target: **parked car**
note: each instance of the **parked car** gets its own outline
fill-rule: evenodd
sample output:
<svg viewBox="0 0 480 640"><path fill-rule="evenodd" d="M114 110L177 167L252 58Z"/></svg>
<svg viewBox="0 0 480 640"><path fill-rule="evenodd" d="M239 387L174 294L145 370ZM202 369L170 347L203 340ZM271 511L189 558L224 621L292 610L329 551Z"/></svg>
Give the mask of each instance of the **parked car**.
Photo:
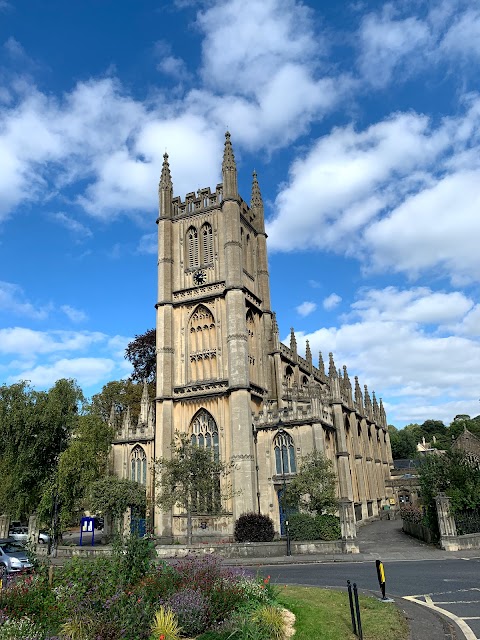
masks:
<svg viewBox="0 0 480 640"><path fill-rule="evenodd" d="M10 538L18 542L24 543L28 541L28 527L22 526L18 526L16 527L10 528L9 533L9 538Z"/></svg>
<svg viewBox="0 0 480 640"><path fill-rule="evenodd" d="M0 539L0 576L6 572L7 574L16 573L23 571L30 571L33 567L28 558L25 551L19 543L9 537L8 539Z"/></svg>
<svg viewBox="0 0 480 640"><path fill-rule="evenodd" d="M41 544L48 544L50 537L48 533L43 531L40 531L38 535L38 543Z"/></svg>

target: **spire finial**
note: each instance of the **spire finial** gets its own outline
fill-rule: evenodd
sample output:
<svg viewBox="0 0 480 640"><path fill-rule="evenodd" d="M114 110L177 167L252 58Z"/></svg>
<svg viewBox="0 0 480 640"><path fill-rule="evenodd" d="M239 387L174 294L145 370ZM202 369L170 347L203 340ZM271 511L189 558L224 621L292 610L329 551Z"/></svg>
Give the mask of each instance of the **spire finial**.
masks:
<svg viewBox="0 0 480 640"><path fill-rule="evenodd" d="M263 212L263 202L258 181L256 172L254 169L253 174L251 199L250 207L254 212L255 214Z"/></svg>
<svg viewBox="0 0 480 640"><path fill-rule="evenodd" d="M168 159L168 154L165 152L163 156L163 161L161 175L159 185L159 190L166 189L172 190L173 187Z"/></svg>
<svg viewBox="0 0 480 640"><path fill-rule="evenodd" d="M355 376L355 404L357 408L357 409L362 415L364 412L364 408L362 392L360 386L358 378L358 376Z"/></svg>
<svg viewBox="0 0 480 640"><path fill-rule="evenodd" d="M336 368L333 357L333 353L331 351L329 354L329 377L332 378L337 378L338 376Z"/></svg>
<svg viewBox="0 0 480 640"><path fill-rule="evenodd" d="M223 187L223 199L238 199L237 171L234 154L230 138L230 133L228 130L225 134L224 152L222 165Z"/></svg>
<svg viewBox="0 0 480 640"><path fill-rule="evenodd" d="M297 353L297 344L295 335L294 330L295 329L291 328L290 333L290 348L296 355Z"/></svg>
<svg viewBox="0 0 480 640"><path fill-rule="evenodd" d="M312 364L312 353L310 347L309 341L307 339L306 342L306 359L307 363L311 368Z"/></svg>
<svg viewBox="0 0 480 640"><path fill-rule="evenodd" d="M323 357L321 351L319 351L319 355L318 368L319 369L322 376L325 376L325 367Z"/></svg>

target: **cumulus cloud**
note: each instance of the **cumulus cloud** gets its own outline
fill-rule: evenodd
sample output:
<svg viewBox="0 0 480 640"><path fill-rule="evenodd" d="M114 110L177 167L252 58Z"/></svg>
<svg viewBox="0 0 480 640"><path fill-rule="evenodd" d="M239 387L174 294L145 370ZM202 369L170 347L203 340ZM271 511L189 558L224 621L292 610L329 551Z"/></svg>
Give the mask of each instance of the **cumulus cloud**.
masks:
<svg viewBox="0 0 480 640"><path fill-rule="evenodd" d="M318 306L314 303L309 301L304 302L298 306L296 308L297 313L303 317L305 317L309 315L315 311L317 307Z"/></svg>
<svg viewBox="0 0 480 640"><path fill-rule="evenodd" d="M29 380L33 386L48 387L52 385L58 380L62 378L74 378L82 386L88 387L97 384L111 375L115 368L115 362L107 358L86 358L63 358L51 364L45 365L39 365L29 370L24 370L18 375L9 377L8 382L12 383L18 380Z"/></svg>
<svg viewBox="0 0 480 640"><path fill-rule="evenodd" d="M375 390L378 396L388 400L386 406L390 423L403 423L435 417L449 423L457 413L468 413L474 415L478 413L478 381L480 374L480 344L478 337L480 318L478 307L460 291L438 292L427 288L399 289L388 287L384 289L367 289L359 291L359 297L351 306L351 313L345 316L340 326L322 328L310 333L295 333L300 353L308 338L313 353L320 350L325 355L332 350L337 367L347 363L350 376L358 375L361 385L367 384L370 391ZM445 323L456 322L455 329L444 332Z"/></svg>
<svg viewBox="0 0 480 640"><path fill-rule="evenodd" d="M394 79L397 83L429 68L435 68L441 65L452 65L461 61L477 61L480 56L480 6L477 0L473 2L464 2L460 0L443 0L432 4L426 12L411 15L414 9L419 9L415 3L387 3L378 11L370 12L362 18L358 34L358 67L364 79L376 88L385 87Z"/></svg>
<svg viewBox="0 0 480 640"><path fill-rule="evenodd" d="M334 293L332 293L324 299L322 304L323 304L324 309L328 310L332 310L338 306L342 299L338 294Z"/></svg>
<svg viewBox="0 0 480 640"><path fill-rule="evenodd" d="M289 180L280 191L275 202L276 215L268 225L270 247L279 250L314 248L343 252L361 259L368 268L389 269L414 275L422 271L437 268L454 279L472 279L480 276L480 256L474 241L480 231L480 219L476 213L479 208L480 155L478 148L480 125L480 98L472 95L465 103L465 110L461 115L444 119L435 128L426 116L413 113L398 113L359 132L349 126L334 129L331 133L317 140L303 156L296 159L291 166Z"/></svg>
<svg viewBox="0 0 480 640"><path fill-rule="evenodd" d="M36 356L40 354L50 354L65 351L71 352L84 349L89 347L96 343L101 343L106 339L106 335L100 332L93 332L83 331L79 332L69 331L38 331L22 327L13 327L9 328L0 329L0 353L6 354L25 355Z"/></svg>

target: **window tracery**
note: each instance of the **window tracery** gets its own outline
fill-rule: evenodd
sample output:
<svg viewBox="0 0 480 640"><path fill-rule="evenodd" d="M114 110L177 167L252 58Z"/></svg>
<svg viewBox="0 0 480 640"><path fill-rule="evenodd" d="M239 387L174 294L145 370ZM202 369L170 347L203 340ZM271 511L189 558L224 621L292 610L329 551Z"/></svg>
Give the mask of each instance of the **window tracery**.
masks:
<svg viewBox="0 0 480 640"><path fill-rule="evenodd" d="M146 485L147 466L147 461L146 454L144 450L141 446L138 445L134 447L131 453L130 459L131 473L131 480L140 483L138 484Z"/></svg>
<svg viewBox="0 0 480 640"><path fill-rule="evenodd" d="M195 310L190 319L189 325L190 347L189 351L190 369L190 379L193 381L211 379L217 377L217 364L216 359L217 349L216 328L214 318L211 312L203 305L199 305Z"/></svg>
<svg viewBox="0 0 480 640"><path fill-rule="evenodd" d="M292 474L296 474L296 465L294 441L291 435L285 432L278 432L274 439L274 449L276 469L276 475Z"/></svg>
<svg viewBox="0 0 480 640"><path fill-rule="evenodd" d="M211 451L214 459L217 463L220 459L219 448L219 436L217 424L210 413L203 409L196 414L192 421L191 426L191 442L194 446ZM220 476L216 480L216 486L211 494L205 495L200 492L196 492L192 499L192 503L195 511L199 513L217 513L220 509L221 504L220 493Z"/></svg>

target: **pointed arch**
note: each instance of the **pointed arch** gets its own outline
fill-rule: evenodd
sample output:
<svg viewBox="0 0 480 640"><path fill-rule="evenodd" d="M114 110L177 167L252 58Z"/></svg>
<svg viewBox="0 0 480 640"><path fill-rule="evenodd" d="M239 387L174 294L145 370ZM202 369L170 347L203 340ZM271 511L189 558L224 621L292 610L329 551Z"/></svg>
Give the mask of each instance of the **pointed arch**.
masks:
<svg viewBox="0 0 480 640"><path fill-rule="evenodd" d="M285 367L284 381L287 387L292 387L294 379L294 373L292 367L288 364L286 368Z"/></svg>
<svg viewBox="0 0 480 640"><path fill-rule="evenodd" d="M217 423L211 414L206 410L202 408L196 413L191 422L189 431L192 445L211 451L215 461L220 461L219 440L219 433ZM220 509L220 477L218 476L214 490L211 495L203 495L198 492L193 498L195 509L198 513L217 513Z"/></svg>
<svg viewBox="0 0 480 640"><path fill-rule="evenodd" d="M196 228L192 224L188 229L186 233L187 259L188 268L193 269L199 267L199 252L198 233Z"/></svg>
<svg viewBox="0 0 480 640"><path fill-rule="evenodd" d="M135 481L142 485L146 485L147 465L147 459L145 451L140 445L136 445L132 450L130 457L130 477L132 481Z"/></svg>
<svg viewBox="0 0 480 640"><path fill-rule="evenodd" d="M246 324L248 340L248 353L250 376L250 380L255 380L256 376L256 341L255 320L254 315L251 309L248 309L246 316Z"/></svg>
<svg viewBox="0 0 480 640"><path fill-rule="evenodd" d="M206 222L202 225L201 230L202 254L202 263L204 266L213 265L214 258L213 241L213 230L210 224Z"/></svg>
<svg viewBox="0 0 480 640"><path fill-rule="evenodd" d="M194 310L190 318L188 329L188 333L190 337L189 344L189 359L190 365L188 375L189 380L193 381L217 378L217 348L216 325L213 313L204 305L200 303Z"/></svg>
<svg viewBox="0 0 480 640"><path fill-rule="evenodd" d="M296 462L294 442L292 436L285 431L279 431L273 439L273 443L275 459L275 467L277 475L292 474L296 474Z"/></svg>

